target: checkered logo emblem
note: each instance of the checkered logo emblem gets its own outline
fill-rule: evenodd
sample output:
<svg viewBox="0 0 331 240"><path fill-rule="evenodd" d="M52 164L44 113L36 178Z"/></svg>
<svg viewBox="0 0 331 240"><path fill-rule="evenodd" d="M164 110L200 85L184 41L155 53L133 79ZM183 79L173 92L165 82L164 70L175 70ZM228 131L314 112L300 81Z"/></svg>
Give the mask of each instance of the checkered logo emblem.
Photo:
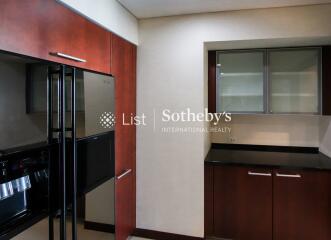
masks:
<svg viewBox="0 0 331 240"><path fill-rule="evenodd" d="M101 114L100 119L100 123L103 128L112 128L115 124L115 115L111 112L105 112Z"/></svg>

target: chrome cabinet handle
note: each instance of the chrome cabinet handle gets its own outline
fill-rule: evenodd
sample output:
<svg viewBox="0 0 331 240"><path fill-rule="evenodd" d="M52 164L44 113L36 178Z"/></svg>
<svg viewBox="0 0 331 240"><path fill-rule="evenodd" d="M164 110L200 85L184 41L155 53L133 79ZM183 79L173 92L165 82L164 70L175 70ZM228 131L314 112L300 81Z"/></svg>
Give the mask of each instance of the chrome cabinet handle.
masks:
<svg viewBox="0 0 331 240"><path fill-rule="evenodd" d="M133 169L128 169L126 170L120 175L115 178L118 180L124 177L133 171L131 170Z"/></svg>
<svg viewBox="0 0 331 240"><path fill-rule="evenodd" d="M248 174L248 175L255 176L272 176L272 174L270 173L263 173L253 172L249 171Z"/></svg>
<svg viewBox="0 0 331 240"><path fill-rule="evenodd" d="M83 59L76 57L66 54L59 52L54 52L56 53L51 53L52 55L56 55L56 56L64 58L75 61L80 62L88 62L84 59Z"/></svg>
<svg viewBox="0 0 331 240"><path fill-rule="evenodd" d="M301 175L299 174L282 174L276 173L276 176L279 177L294 178L301 178Z"/></svg>

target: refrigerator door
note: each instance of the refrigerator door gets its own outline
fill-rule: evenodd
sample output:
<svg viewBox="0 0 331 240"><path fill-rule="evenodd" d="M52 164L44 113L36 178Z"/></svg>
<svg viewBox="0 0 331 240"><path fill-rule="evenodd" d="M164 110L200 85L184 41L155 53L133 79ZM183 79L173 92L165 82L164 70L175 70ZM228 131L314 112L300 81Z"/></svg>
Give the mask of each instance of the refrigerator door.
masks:
<svg viewBox="0 0 331 240"><path fill-rule="evenodd" d="M114 233L115 228L114 223L114 173L115 163L114 140L115 113L114 104L114 99L115 80L110 76L76 69L75 84L76 89L75 93L75 123L77 140L76 145L77 152L76 159L72 158L70 170L73 172L68 176L77 176L76 187L72 192L76 192L76 199L73 199L72 209L69 213L76 224L72 225L73 229L73 233L77 232L76 239L94 239L99 238L111 240L115 238ZM72 94L67 91L68 109L72 104ZM71 178L72 184L75 180ZM69 82L67 85L69 90Z"/></svg>

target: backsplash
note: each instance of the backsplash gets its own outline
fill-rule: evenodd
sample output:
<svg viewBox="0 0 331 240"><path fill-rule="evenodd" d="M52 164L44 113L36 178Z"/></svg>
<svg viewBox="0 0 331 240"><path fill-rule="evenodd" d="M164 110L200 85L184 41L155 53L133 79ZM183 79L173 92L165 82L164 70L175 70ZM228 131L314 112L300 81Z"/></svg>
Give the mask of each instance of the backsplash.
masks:
<svg viewBox="0 0 331 240"><path fill-rule="evenodd" d="M328 121L323 121L324 125L320 123L324 117L319 116L299 115L274 115L268 114L254 115L238 114L236 115L232 115L232 121L229 123L220 123L219 126L230 130L222 132L213 132L210 134L212 143L224 143L245 144L268 145L318 147L320 146L321 139L320 135L322 131L321 126L326 127ZM329 128L329 137L331 142L331 125Z"/></svg>
<svg viewBox="0 0 331 240"><path fill-rule="evenodd" d="M322 116L320 123L320 151L325 154L331 157L331 116L325 117L327 116L323 117Z"/></svg>

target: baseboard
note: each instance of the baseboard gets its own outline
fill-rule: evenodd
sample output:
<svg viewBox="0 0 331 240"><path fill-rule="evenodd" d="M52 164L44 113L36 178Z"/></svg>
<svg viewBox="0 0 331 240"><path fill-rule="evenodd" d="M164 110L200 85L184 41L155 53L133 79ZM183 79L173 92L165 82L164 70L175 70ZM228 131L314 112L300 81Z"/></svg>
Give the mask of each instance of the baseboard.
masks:
<svg viewBox="0 0 331 240"><path fill-rule="evenodd" d="M100 223L88 221L84 221L84 227L85 229L97 231L111 233L115 233L115 225L109 224Z"/></svg>
<svg viewBox="0 0 331 240"><path fill-rule="evenodd" d="M200 240L204 239L204 238L189 236L176 234L164 232L156 231L152 230L142 229L136 228L133 234L133 236L139 237L152 239L157 240Z"/></svg>

